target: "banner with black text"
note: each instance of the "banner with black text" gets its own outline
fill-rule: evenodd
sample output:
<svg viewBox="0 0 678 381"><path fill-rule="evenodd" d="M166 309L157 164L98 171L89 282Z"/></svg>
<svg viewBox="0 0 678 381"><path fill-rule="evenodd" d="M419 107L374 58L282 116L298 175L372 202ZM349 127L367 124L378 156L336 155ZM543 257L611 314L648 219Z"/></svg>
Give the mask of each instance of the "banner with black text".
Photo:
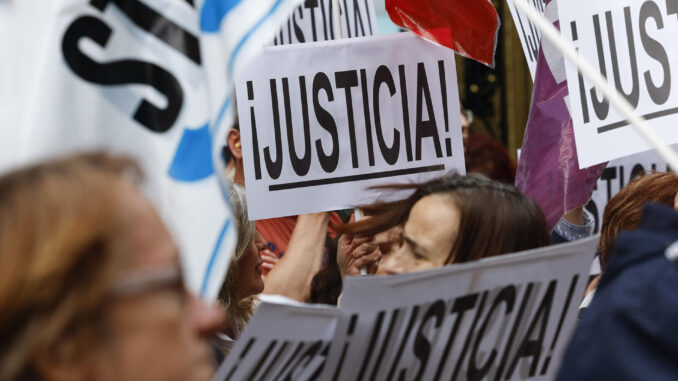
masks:
<svg viewBox="0 0 678 381"><path fill-rule="evenodd" d="M426 41L410 33L393 35L359 38L267 48L237 80L236 89L250 219L254 220L306 213L349 208L374 201L379 193L366 191L367 187L398 182L424 181L451 171L465 173L454 52Z"/></svg>
<svg viewBox="0 0 678 381"><path fill-rule="evenodd" d="M560 25L563 36L572 42L580 54L592 64L626 97L638 114L642 115L668 144L678 143L678 85L674 85L678 77L672 71L678 69L678 46L674 40L678 30L678 2L663 0L602 0L596 1L578 0L558 1ZM645 151L652 148L634 129L623 116L604 99L602 93L580 74L574 64L567 62L566 67L569 92L569 105L574 124L575 136L580 169L607 161Z"/></svg>
<svg viewBox="0 0 678 381"><path fill-rule="evenodd" d="M591 239L426 271L392 276L348 278L344 284L342 311L321 380L502 380L554 380L560 360L575 324L598 239Z"/></svg>

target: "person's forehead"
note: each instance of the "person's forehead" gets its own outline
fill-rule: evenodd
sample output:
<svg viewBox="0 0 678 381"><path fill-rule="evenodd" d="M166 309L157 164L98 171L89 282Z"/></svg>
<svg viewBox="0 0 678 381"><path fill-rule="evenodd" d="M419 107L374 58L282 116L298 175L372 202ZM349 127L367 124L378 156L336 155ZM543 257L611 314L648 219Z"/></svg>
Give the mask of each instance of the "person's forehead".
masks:
<svg viewBox="0 0 678 381"><path fill-rule="evenodd" d="M130 256L126 259L131 267L146 267L152 265L159 265L178 264L178 249L162 221L150 203L134 185L126 184L121 187L120 198L120 204L118 216L119 220L118 238L123 250Z"/></svg>
<svg viewBox="0 0 678 381"><path fill-rule="evenodd" d="M427 196L418 201L411 210L410 215L406 224L404 234L409 238L413 240L419 245L429 248L449 241L458 228L460 215L458 209L449 196L439 195Z"/></svg>

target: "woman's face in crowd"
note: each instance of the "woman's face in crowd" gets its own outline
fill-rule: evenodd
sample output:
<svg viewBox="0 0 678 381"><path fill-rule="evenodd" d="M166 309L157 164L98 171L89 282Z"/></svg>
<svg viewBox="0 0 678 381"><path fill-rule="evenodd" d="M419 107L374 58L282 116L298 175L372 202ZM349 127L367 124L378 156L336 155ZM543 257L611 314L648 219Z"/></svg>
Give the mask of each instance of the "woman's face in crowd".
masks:
<svg viewBox="0 0 678 381"><path fill-rule="evenodd" d="M416 203L412 209L401 234L401 247L393 253L385 257L380 266L380 273L393 274L403 273L434 268L443 266L450 253L458 233L460 222L460 211L450 197L445 195L431 195L423 198Z"/></svg>
<svg viewBox="0 0 678 381"><path fill-rule="evenodd" d="M253 295L260 294L264 289L264 283L262 277L262 266L263 261L261 257L260 252L266 249L267 243L257 231L254 238L248 250L239 262L235 282L237 286L239 295L235 295L239 300Z"/></svg>
<svg viewBox="0 0 678 381"><path fill-rule="evenodd" d="M82 361L81 377L65 377L71 379L146 381L185 381L210 380L215 369L212 352L205 339L216 332L221 323L221 314L216 307L209 307L186 290L181 278L177 248L163 224L148 201L132 186L124 184L120 192L119 225L118 231L120 250L130 254L126 267L117 277L118 281L144 275L133 291L113 296L106 306L104 320L105 334ZM164 281L148 281L163 270L174 270L175 277L165 277ZM46 379L62 379L48 374Z"/></svg>

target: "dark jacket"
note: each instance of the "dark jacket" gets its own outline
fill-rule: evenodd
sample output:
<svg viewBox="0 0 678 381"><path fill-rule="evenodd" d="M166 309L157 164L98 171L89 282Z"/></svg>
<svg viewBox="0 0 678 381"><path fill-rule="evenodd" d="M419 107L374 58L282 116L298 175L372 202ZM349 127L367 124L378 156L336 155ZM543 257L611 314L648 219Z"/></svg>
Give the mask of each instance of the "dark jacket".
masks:
<svg viewBox="0 0 678 381"><path fill-rule="evenodd" d="M668 259L664 252L678 252L678 245L670 247L678 240L678 213L667 207L646 205L640 230L620 234L593 301L578 326L563 359L557 381L582 380L646 381L657 380L678 380L678 262Z"/></svg>

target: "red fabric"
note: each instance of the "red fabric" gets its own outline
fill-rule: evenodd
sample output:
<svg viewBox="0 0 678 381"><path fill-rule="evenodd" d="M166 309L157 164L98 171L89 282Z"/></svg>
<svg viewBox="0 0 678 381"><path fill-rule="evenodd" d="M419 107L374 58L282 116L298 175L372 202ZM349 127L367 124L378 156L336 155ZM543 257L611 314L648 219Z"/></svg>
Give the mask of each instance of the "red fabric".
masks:
<svg viewBox="0 0 678 381"><path fill-rule="evenodd" d="M256 224L257 231L261 234L268 244L269 250L276 254L279 258L282 257L287 249L288 244L297 222L297 216L291 216L289 217L284 217L257 221ZM330 225L340 225L342 222L341 218L335 213L331 213L330 218ZM336 237L335 231L330 227L328 227L328 232L332 238Z"/></svg>
<svg viewBox="0 0 678 381"><path fill-rule="evenodd" d="M493 67L497 33L500 24L498 15L490 0L386 0L386 9L391 19L394 23L419 35L449 48L463 55Z"/></svg>

